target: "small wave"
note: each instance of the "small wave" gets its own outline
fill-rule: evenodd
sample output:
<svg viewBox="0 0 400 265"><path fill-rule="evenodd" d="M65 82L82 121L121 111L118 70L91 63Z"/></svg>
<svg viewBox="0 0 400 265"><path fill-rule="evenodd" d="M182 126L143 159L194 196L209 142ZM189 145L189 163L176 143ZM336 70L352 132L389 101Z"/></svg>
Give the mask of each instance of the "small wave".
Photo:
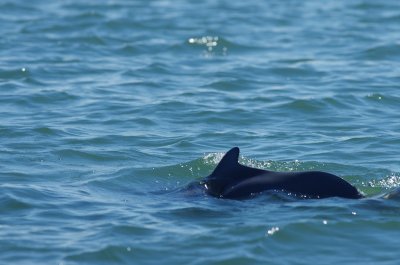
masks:
<svg viewBox="0 0 400 265"><path fill-rule="evenodd" d="M31 93L27 94L27 93L22 94L22 92L15 95L4 95L0 100L0 102L7 102L10 106L11 104L19 107L27 107L34 108L39 106L43 108L43 105L55 105L59 106L61 104L69 104L73 102L79 98L79 97L69 93L65 91L43 90L37 93Z"/></svg>
<svg viewBox="0 0 400 265"><path fill-rule="evenodd" d="M37 127L33 129L34 132L43 136L61 136L66 135L66 132L62 130L49 127L45 126L40 126L42 127Z"/></svg>
<svg viewBox="0 0 400 265"><path fill-rule="evenodd" d="M393 107L396 107L400 105L400 97L393 95L388 95L380 93L373 93L363 97L368 101L382 104L386 106L391 105L393 105Z"/></svg>
<svg viewBox="0 0 400 265"><path fill-rule="evenodd" d="M163 74L167 74L171 73L170 70L171 70L167 64L163 63L155 62L157 63L152 63L148 65L144 68L140 70L137 71L139 72L156 73Z"/></svg>
<svg viewBox="0 0 400 265"><path fill-rule="evenodd" d="M95 264L107 262L105 263L109 264L120 263L124 263L124 256L130 252L129 247L113 246L107 246L96 250L90 251L86 251L71 255L67 256L65 259L70 261L81 262L92 262Z"/></svg>
<svg viewBox="0 0 400 265"><path fill-rule="evenodd" d="M171 177L175 179L186 179L188 180L199 177L204 176L205 172L209 172L211 168L213 168L216 164L211 157L213 155L206 155L206 157L193 160L185 163L181 163L176 165L162 167L154 168L152 170L152 174L159 176L167 176ZM222 154L221 157L222 159Z"/></svg>
<svg viewBox="0 0 400 265"><path fill-rule="evenodd" d="M126 18L120 18L116 19L112 19L108 20L104 23L104 29L110 32L127 32L132 33L132 29L134 29L139 32L147 29L147 25L144 23L130 19Z"/></svg>
<svg viewBox="0 0 400 265"><path fill-rule="evenodd" d="M353 5L352 7L355 9L373 11L385 9L391 6L390 3L383 3L385 4L376 1L372 2L371 2L365 1L367 2L361 2ZM396 8L396 6L393 6L393 8Z"/></svg>
<svg viewBox="0 0 400 265"><path fill-rule="evenodd" d="M0 8L5 16L13 19L18 20L22 17L21 14L31 14L40 13L40 9L15 1L7 1L0 3Z"/></svg>
<svg viewBox="0 0 400 265"><path fill-rule="evenodd" d="M130 224L131 225L115 225L111 228L113 232L113 233L126 234L133 234L139 236L149 236L154 234L157 232L156 230L146 226Z"/></svg>
<svg viewBox="0 0 400 265"><path fill-rule="evenodd" d="M4 81L14 80L18 80L27 78L30 76L30 72L28 68L22 67L21 68L13 69L0 69L0 80L6 80Z"/></svg>
<svg viewBox="0 0 400 265"><path fill-rule="evenodd" d="M2 211L5 210L9 211L8 214L10 214L10 211L23 211L29 210L33 208L37 209L45 209L49 207L54 207L54 203L60 203L63 199L63 195L59 193L59 191L53 187L45 184L26 184L9 183L0 185L2 190L1 207L0 207Z"/></svg>
<svg viewBox="0 0 400 265"><path fill-rule="evenodd" d="M276 75L277 75L288 78L298 78L298 77L303 79L309 77L321 77L325 75L324 71L319 71L315 69L308 67L309 68L301 67L274 67L267 69L271 74Z"/></svg>
<svg viewBox="0 0 400 265"><path fill-rule="evenodd" d="M362 52L361 52L360 56L362 59L371 60L393 60L397 61L400 57L400 44L387 44L383 45L379 45L368 49Z"/></svg>
<svg viewBox="0 0 400 265"><path fill-rule="evenodd" d="M78 14L74 14L68 15L64 17L66 20L75 21L88 21L97 22L102 20L106 18L106 16L102 13L98 11L92 10L84 10L81 12L76 13Z"/></svg>
<svg viewBox="0 0 400 265"><path fill-rule="evenodd" d="M26 137L32 135L27 130L23 128L7 127L1 127L1 124L0 126L0 136L1 136L7 139L14 138L21 139L22 137Z"/></svg>
<svg viewBox="0 0 400 265"><path fill-rule="evenodd" d="M87 160L99 162L106 161L111 161L115 160L120 161L121 157L116 155L119 153L107 152L102 152L88 151L72 149L63 149L55 151L54 150L54 154L58 157L63 160L69 160L69 159L82 161L82 159Z"/></svg>
<svg viewBox="0 0 400 265"><path fill-rule="evenodd" d="M207 208L201 207L189 206L191 207L180 208L176 209L166 210L164 214L170 216L175 216L175 218L182 219L191 219L195 220L212 218L227 217L231 216L233 214L219 210L215 210Z"/></svg>
<svg viewBox="0 0 400 265"><path fill-rule="evenodd" d="M136 46L132 44L124 44L121 46L116 48L116 53L122 55L126 56L130 56L137 55L140 51L137 46Z"/></svg>
<svg viewBox="0 0 400 265"><path fill-rule="evenodd" d="M104 46L106 45L106 41L104 37L103 36L95 35L88 35L86 36L72 37L63 39L63 41L70 43L78 43L83 46L85 45L96 46Z"/></svg>
<svg viewBox="0 0 400 265"><path fill-rule="evenodd" d="M316 97L314 96L299 98L286 97L281 99L280 102L274 102L276 106L287 111L293 110L297 113L300 112L309 113L322 112L326 113L330 115L332 112L341 111L344 109L351 108L355 104L362 104L364 100L353 96L332 95L327 97Z"/></svg>
<svg viewBox="0 0 400 265"><path fill-rule="evenodd" d="M20 200L14 196L12 196L5 194L4 196L4 190L2 191L3 195L0 198L0 213L3 213L9 215L13 215L10 213L17 211L23 211L31 209L34 206L30 204L21 200Z"/></svg>
<svg viewBox="0 0 400 265"><path fill-rule="evenodd" d="M287 110L288 109L294 110L295 112L299 111L307 113L314 113L316 112L325 110L325 106L326 106L324 103L317 99L295 99L291 101L291 102L283 104L283 108Z"/></svg>

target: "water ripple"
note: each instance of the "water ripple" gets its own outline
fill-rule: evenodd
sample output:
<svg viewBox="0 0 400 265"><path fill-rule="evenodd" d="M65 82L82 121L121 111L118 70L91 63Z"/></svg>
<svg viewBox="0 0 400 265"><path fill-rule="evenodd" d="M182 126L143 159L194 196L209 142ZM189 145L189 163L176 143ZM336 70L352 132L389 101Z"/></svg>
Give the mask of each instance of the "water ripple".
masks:
<svg viewBox="0 0 400 265"><path fill-rule="evenodd" d="M370 48L362 52L360 56L364 59L369 60L380 60L397 61L400 57L400 45L398 44L388 44L384 45L381 45Z"/></svg>
<svg viewBox="0 0 400 265"><path fill-rule="evenodd" d="M122 1L18 1L0 0L0 34L0 208L0 261L9 264L157 264L212 264L315 263L315 259L329 263L378 263L397 264L393 256L397 249L399 216L398 203L399 171L400 118L399 113L399 0L379 1L368 0L326 2L260 1ZM334 198L325 200L301 200L276 192L266 193L246 201L223 200L207 196L202 189L186 192L185 186L210 174L228 149L239 145L243 153L239 162L249 166L280 171L323 170L341 176L361 190L369 198L355 201ZM372 242L373 251L366 251L365 242ZM381 196L390 191L389 199Z"/></svg>

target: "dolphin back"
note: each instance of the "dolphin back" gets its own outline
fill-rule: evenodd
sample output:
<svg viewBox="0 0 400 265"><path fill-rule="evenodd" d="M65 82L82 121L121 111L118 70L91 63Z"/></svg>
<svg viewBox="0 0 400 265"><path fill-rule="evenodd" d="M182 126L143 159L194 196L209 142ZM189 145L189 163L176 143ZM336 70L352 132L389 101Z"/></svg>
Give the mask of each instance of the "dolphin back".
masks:
<svg viewBox="0 0 400 265"><path fill-rule="evenodd" d="M223 157L217 166L214 170L209 176L205 178L204 183L207 193L213 196L218 197L223 197L226 190L240 182L257 175L265 173L267 171L259 169L247 167L242 165L238 162L240 150L238 147L234 147L227 152Z"/></svg>
<svg viewBox="0 0 400 265"><path fill-rule="evenodd" d="M338 197L358 199L364 197L355 187L343 179L330 173L316 171L294 172L277 172L248 167L238 163L240 149L238 147L234 147L226 153L214 170L201 184L205 187L207 193L215 197L235 199L242 199L267 190L279 190L309 198L317 198ZM395 196L399 193L394 191L394 195L390 194L389 196Z"/></svg>

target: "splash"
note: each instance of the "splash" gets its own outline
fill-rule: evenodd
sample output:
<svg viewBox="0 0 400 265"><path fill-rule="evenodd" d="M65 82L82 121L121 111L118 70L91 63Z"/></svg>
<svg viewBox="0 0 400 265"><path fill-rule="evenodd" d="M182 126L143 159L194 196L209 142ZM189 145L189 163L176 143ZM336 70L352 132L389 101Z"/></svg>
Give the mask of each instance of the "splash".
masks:
<svg viewBox="0 0 400 265"><path fill-rule="evenodd" d="M383 179L379 180L373 180L368 182L368 184L369 186L374 188L378 187L380 188L391 189L395 188L400 187L400 176L395 174L396 173L392 173L392 174Z"/></svg>
<svg viewBox="0 0 400 265"><path fill-rule="evenodd" d="M221 160L225 153L209 153L211 154L206 154L203 158L203 160L204 164L208 165L212 165L214 166L218 164Z"/></svg>
<svg viewBox="0 0 400 265"><path fill-rule="evenodd" d="M188 39L188 43L192 45L196 45L205 46L207 50L203 51L203 55L206 57L210 57L216 54L217 48L220 48L220 38L217 36L205 36L197 38L193 37ZM222 46L221 54L225 56L227 54L227 50L228 50L226 46ZM218 49L218 54L220 50L221 49Z"/></svg>
<svg viewBox="0 0 400 265"><path fill-rule="evenodd" d="M279 227L273 227L266 232L266 236L271 236L276 233L280 230Z"/></svg>

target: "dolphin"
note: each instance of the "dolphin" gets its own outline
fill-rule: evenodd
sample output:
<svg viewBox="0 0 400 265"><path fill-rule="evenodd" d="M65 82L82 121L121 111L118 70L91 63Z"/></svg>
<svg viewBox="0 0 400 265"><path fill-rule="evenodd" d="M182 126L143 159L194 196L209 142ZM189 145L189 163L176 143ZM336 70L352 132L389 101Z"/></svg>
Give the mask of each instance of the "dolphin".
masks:
<svg viewBox="0 0 400 265"><path fill-rule="evenodd" d="M239 164L238 160L240 151L238 147L234 147L226 153L214 170L211 175L207 176L200 184L205 188L206 193L214 197L232 199L245 199L269 190L282 191L292 195L304 198L318 199L332 197L339 197L353 199L359 199L364 197L355 187L343 179L335 175L329 173L318 171L290 172L277 172L253 168Z"/></svg>

